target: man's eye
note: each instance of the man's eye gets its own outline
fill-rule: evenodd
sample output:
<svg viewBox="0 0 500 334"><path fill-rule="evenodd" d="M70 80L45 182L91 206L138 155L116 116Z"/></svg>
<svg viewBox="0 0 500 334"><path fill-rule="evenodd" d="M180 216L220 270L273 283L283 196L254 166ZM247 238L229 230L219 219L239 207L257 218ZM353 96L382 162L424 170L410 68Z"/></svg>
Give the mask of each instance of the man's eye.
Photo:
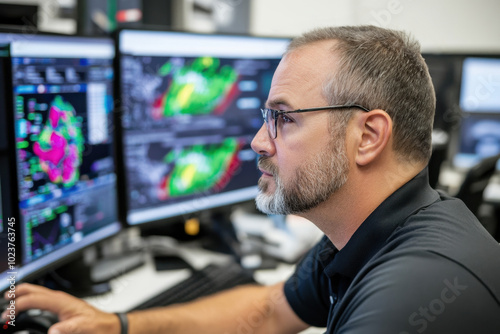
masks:
<svg viewBox="0 0 500 334"><path fill-rule="evenodd" d="M280 117L282 122L285 123L290 123L294 121L294 120L287 115L285 114L281 114Z"/></svg>

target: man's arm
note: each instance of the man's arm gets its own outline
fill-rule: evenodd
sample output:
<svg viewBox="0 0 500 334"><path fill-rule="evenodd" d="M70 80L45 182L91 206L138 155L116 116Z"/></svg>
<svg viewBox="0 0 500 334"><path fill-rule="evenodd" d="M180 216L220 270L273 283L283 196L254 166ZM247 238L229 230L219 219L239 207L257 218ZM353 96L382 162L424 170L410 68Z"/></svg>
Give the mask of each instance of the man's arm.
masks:
<svg viewBox="0 0 500 334"><path fill-rule="evenodd" d="M182 304L142 311L136 311L128 314L130 334L147 333L180 333L184 334L195 333L213 334L238 333L297 333L309 326L298 318L290 307L284 295L283 288L283 283L271 286L243 286L189 303ZM32 308L44 309L59 314L60 322L52 327L48 334L66 334L77 332L82 334L115 333L120 334L118 317L113 314L100 311L83 301L64 293L29 284L22 284L17 287L16 294L16 310L21 311Z"/></svg>

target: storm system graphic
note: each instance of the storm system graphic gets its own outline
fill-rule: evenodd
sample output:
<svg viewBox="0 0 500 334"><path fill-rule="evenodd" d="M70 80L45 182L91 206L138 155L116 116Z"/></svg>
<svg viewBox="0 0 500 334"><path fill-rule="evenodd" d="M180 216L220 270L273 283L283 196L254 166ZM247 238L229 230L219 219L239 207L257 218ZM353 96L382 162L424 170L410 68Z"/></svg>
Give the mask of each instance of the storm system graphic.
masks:
<svg viewBox="0 0 500 334"><path fill-rule="evenodd" d="M164 160L167 165L173 165L172 170L161 180L158 196L160 200L164 200L168 198L187 195L201 192L210 189L223 189L241 163L237 156L240 146L237 139L233 138L226 138L222 144L209 146L201 145L197 145L179 150L173 150L166 155Z"/></svg>
<svg viewBox="0 0 500 334"><path fill-rule="evenodd" d="M237 59L212 56L184 57L180 55L172 57L156 57L131 55L125 57L123 62L122 91L125 106L122 119L124 147L124 160L128 203L131 211L140 212L151 209L161 209L188 201L213 195L219 198L230 192L254 187L260 175L255 165L256 154L251 150L250 143L254 135L262 125L262 117L258 108L265 103L272 76L272 72L278 61L266 59Z"/></svg>
<svg viewBox="0 0 500 334"><path fill-rule="evenodd" d="M82 159L82 154L84 147L84 138L80 126L80 121L76 118L74 107L68 102L64 101L62 97L57 95L52 102L50 106L48 118L44 127L40 134L38 141L33 146L33 151L35 155L39 157L41 169L47 174L51 182L68 187L72 186L79 180L79 169Z"/></svg>
<svg viewBox="0 0 500 334"><path fill-rule="evenodd" d="M177 115L188 114L194 115L201 114L217 114L224 111L227 106L237 93L237 84L238 74L236 70L228 65L220 66L220 59L211 57L201 57L194 60L191 64L187 64L179 68L170 61L166 63L159 69L158 74L161 77L171 75L171 81L167 90L155 100L152 111L153 118L158 119Z"/></svg>

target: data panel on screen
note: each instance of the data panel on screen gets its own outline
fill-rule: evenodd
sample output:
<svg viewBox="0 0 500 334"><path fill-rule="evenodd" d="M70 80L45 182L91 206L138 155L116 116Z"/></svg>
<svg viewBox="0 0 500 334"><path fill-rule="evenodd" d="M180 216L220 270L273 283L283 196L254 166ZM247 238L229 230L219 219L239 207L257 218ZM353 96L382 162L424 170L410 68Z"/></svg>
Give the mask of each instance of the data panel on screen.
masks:
<svg viewBox="0 0 500 334"><path fill-rule="evenodd" d="M36 36L32 39L12 42L11 47L13 99L14 110L19 212L22 226L22 273L27 274L44 267L75 251L116 233L120 227L117 217L115 164L113 158L113 140L112 93L114 48L111 40L68 37Z"/></svg>
<svg viewBox="0 0 500 334"><path fill-rule="evenodd" d="M460 108L465 112L500 113L500 58L474 57L468 57L463 60L461 89L460 98Z"/></svg>
<svg viewBox="0 0 500 334"><path fill-rule="evenodd" d="M259 109L266 101L273 73L284 51L288 40L282 39L144 31L123 30L119 37L122 110L123 157L128 209L127 221L131 224L138 224L252 199L257 193L256 185L259 175L256 165L257 155L251 150L250 142L263 123Z"/></svg>

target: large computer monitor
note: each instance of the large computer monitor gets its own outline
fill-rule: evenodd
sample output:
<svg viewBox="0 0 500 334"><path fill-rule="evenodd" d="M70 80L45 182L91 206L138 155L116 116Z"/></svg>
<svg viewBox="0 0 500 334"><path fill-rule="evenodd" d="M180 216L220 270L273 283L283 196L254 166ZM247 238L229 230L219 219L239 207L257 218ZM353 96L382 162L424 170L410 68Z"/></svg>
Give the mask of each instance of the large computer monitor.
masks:
<svg viewBox="0 0 500 334"><path fill-rule="evenodd" d="M500 154L500 112L495 114L493 113L487 115L481 114L472 114L464 116L460 129L458 141L458 150L454 157L453 162L454 166L460 168L468 169L480 162L484 158Z"/></svg>
<svg viewBox="0 0 500 334"><path fill-rule="evenodd" d="M458 149L454 157L453 162L454 166L461 168L469 168L478 163L481 159L498 154L500 153L500 57L493 57L465 57L463 63L460 99L460 106L462 111L462 115L460 131L458 138Z"/></svg>
<svg viewBox="0 0 500 334"><path fill-rule="evenodd" d="M116 177L113 148L113 69L114 45L111 39L33 35L10 43L12 109L10 126L15 128L12 147L17 169L16 192L17 224L21 232L17 241L21 247L18 279L27 279L39 272L60 264L71 255L78 254L82 249L117 233L121 227L118 218L116 194Z"/></svg>
<svg viewBox="0 0 500 334"><path fill-rule="evenodd" d="M469 113L500 113L500 57L496 58L492 57L466 57L463 62L462 79L460 99L460 106L463 111Z"/></svg>
<svg viewBox="0 0 500 334"><path fill-rule="evenodd" d="M253 200L257 192L257 182L260 175L256 167L257 154L250 147L251 140L263 123L259 109L266 101L273 73L288 43L288 38L262 38L246 36L200 34L176 32L133 30L121 30L118 35L119 57L119 75L121 139L123 175L123 196L125 219L131 225L161 221L171 217L181 218L205 210L222 207L245 201Z"/></svg>

